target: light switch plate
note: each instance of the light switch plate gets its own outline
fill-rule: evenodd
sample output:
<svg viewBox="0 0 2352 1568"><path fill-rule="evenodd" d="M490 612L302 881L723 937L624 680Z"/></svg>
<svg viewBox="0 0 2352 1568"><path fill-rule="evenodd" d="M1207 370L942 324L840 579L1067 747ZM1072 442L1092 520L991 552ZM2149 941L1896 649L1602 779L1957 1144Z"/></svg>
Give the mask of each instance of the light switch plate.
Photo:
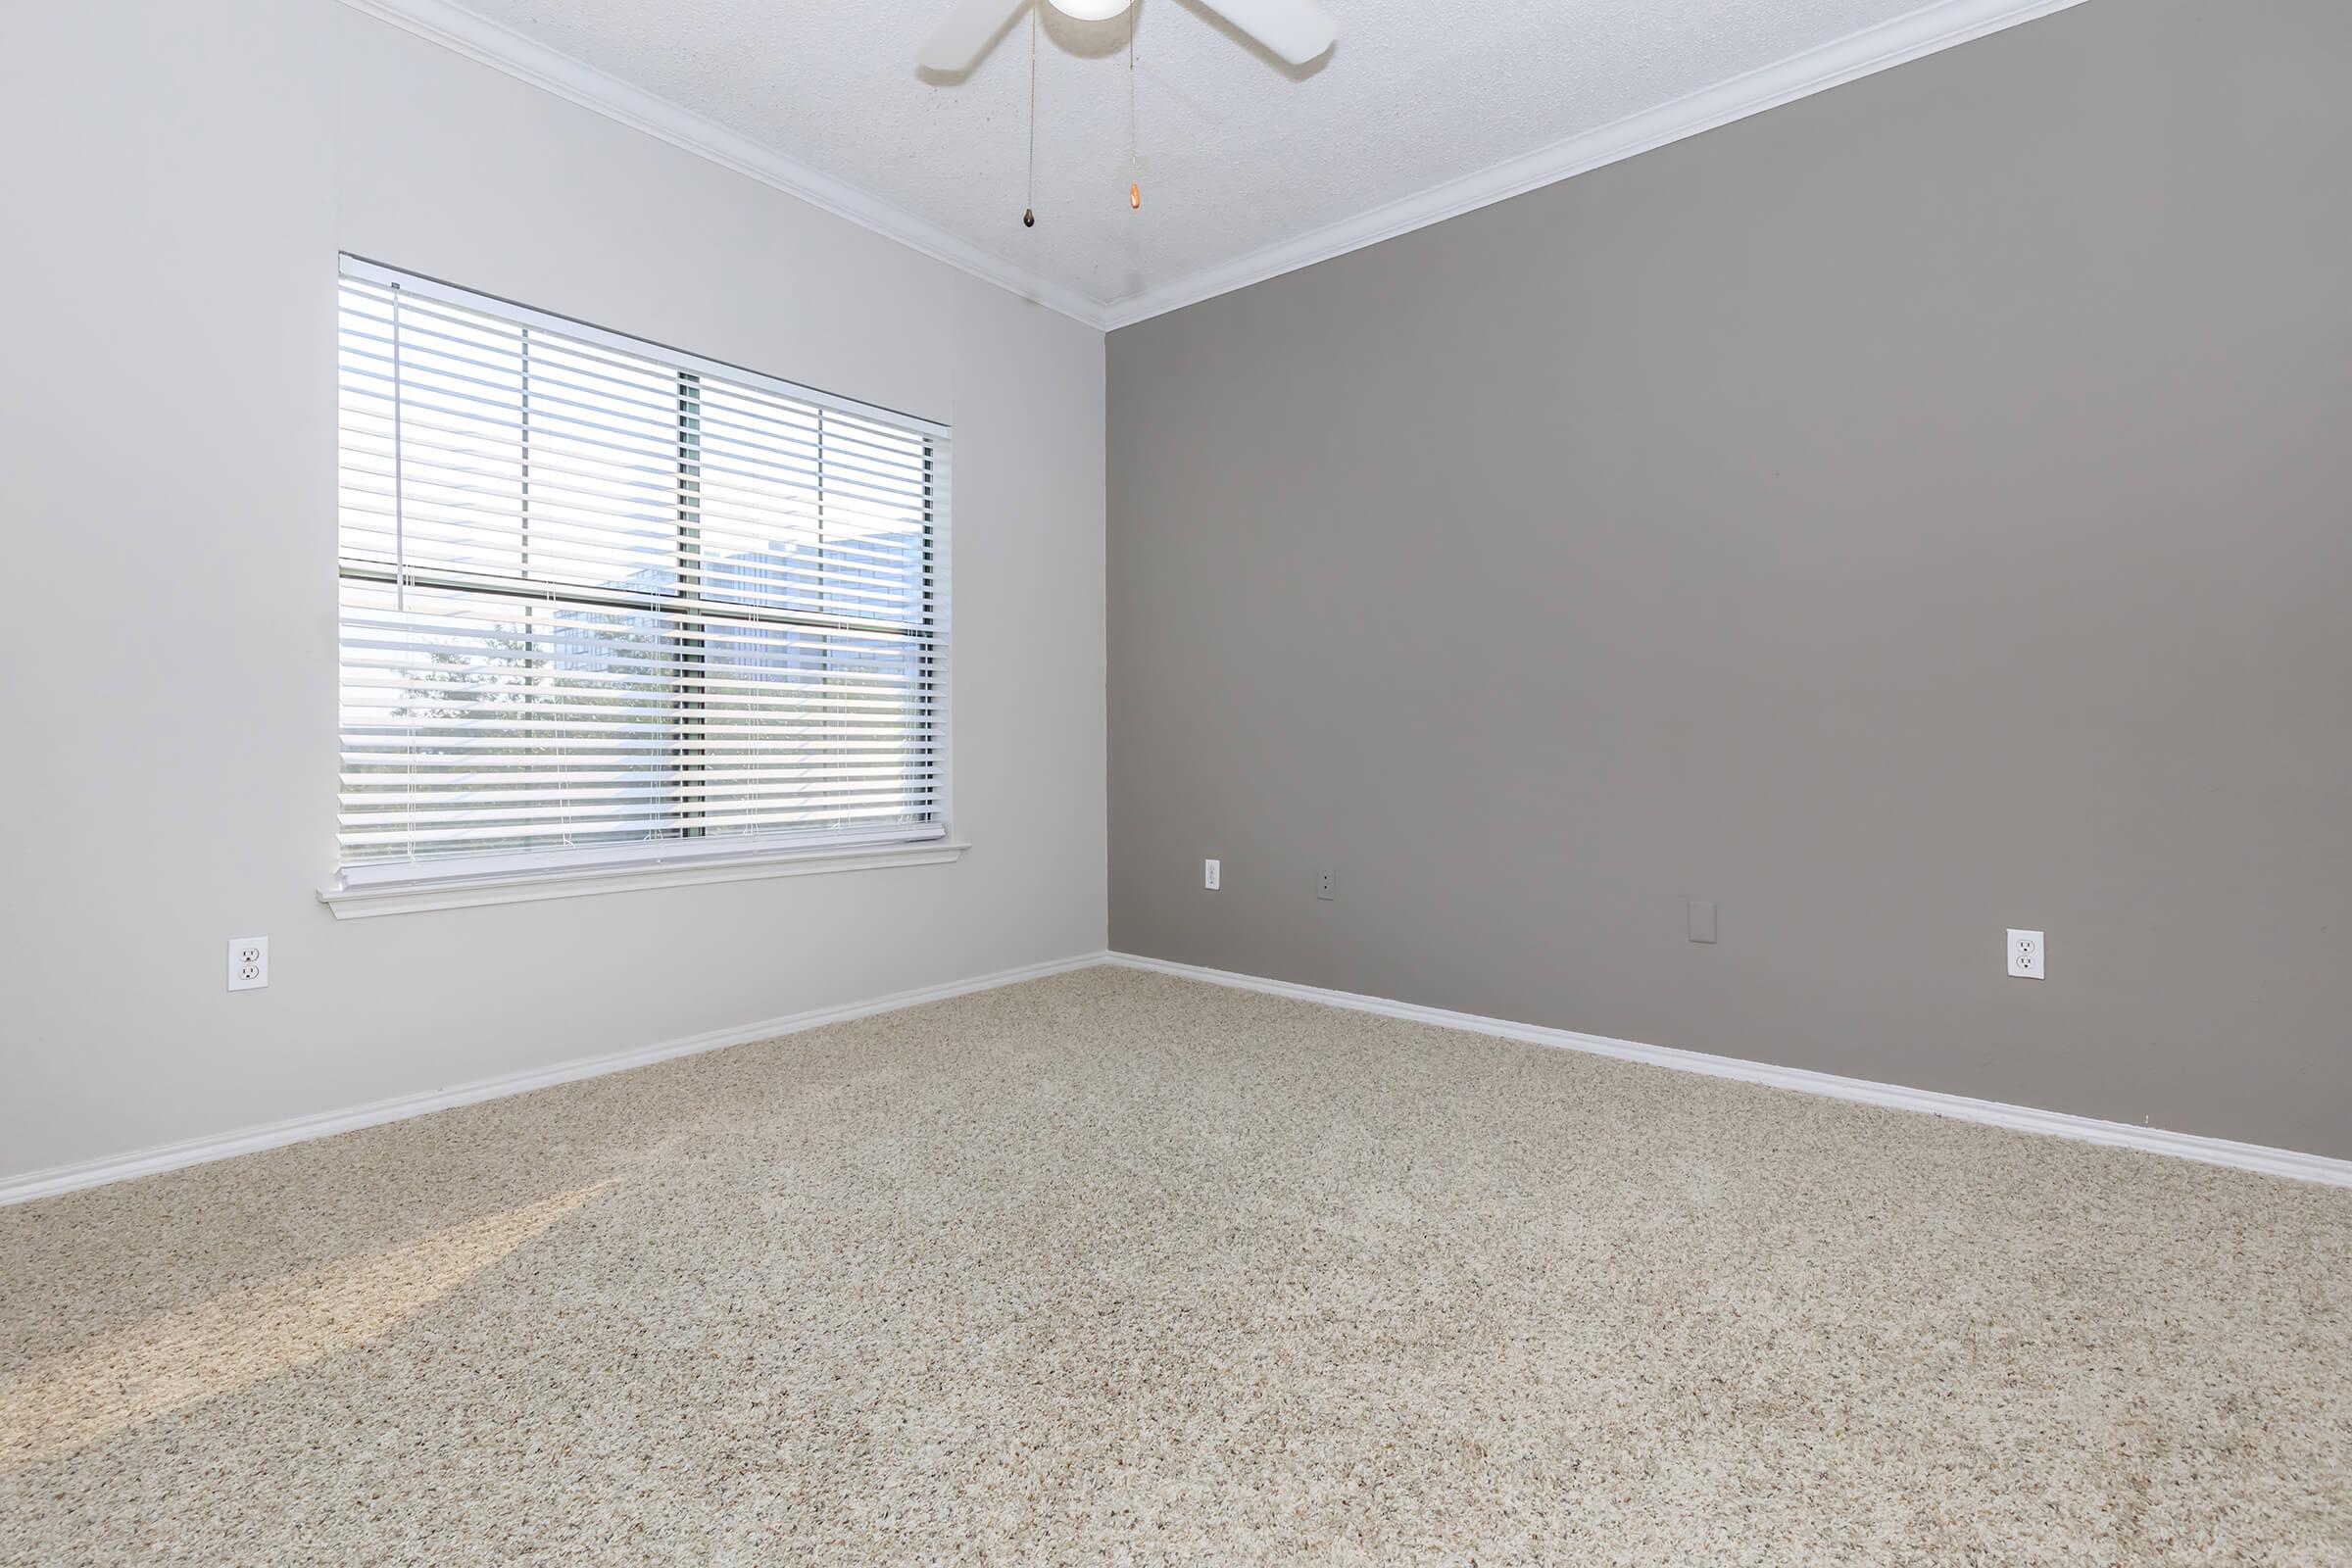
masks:
<svg viewBox="0 0 2352 1568"><path fill-rule="evenodd" d="M1204 860L1203 886L1206 890L1215 891L1221 887L1221 860L1213 858Z"/></svg>
<svg viewBox="0 0 2352 1568"><path fill-rule="evenodd" d="M1692 943L1713 944L1717 941L1717 907L1714 901L1692 899L1688 902L1688 936Z"/></svg>

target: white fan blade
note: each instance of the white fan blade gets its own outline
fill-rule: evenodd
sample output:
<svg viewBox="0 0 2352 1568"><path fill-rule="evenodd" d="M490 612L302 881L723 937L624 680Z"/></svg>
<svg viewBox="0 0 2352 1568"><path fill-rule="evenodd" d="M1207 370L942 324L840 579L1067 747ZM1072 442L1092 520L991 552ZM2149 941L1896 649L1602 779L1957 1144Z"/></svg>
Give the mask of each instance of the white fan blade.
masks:
<svg viewBox="0 0 2352 1568"><path fill-rule="evenodd" d="M959 74L970 69L1001 30L1029 0L959 0L924 42L917 54L917 65L939 73Z"/></svg>
<svg viewBox="0 0 2352 1568"><path fill-rule="evenodd" d="M1336 38L1336 24L1315 0L1200 0L1204 5L1291 65L1305 65L1329 51Z"/></svg>

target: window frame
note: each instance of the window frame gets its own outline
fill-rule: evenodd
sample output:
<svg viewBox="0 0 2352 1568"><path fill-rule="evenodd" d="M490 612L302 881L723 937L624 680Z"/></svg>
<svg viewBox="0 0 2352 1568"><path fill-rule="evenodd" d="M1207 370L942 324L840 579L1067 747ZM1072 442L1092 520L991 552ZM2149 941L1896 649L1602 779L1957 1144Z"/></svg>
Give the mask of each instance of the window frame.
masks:
<svg viewBox="0 0 2352 1568"><path fill-rule="evenodd" d="M352 279L475 312L658 364L677 378L680 438L677 545L682 606L705 598L700 571L685 569L698 530L688 521L699 464L688 392L712 378L921 436L929 478L930 616L916 637L931 649L932 813L924 831L848 829L795 840L785 835L705 838L696 833L636 843L543 847L474 856L344 861L338 842L336 876L318 893L338 918L619 891L887 866L953 862L968 848L954 832L952 594L952 431L948 425L767 374L345 253L339 257L338 283ZM334 581L396 582L460 593L512 594L513 584L503 579L416 566L378 569L350 563L338 541ZM547 603L608 610L643 607L643 594L550 582L533 595ZM840 618L721 600L723 618L818 631L837 628ZM528 380L520 390L527 416Z"/></svg>

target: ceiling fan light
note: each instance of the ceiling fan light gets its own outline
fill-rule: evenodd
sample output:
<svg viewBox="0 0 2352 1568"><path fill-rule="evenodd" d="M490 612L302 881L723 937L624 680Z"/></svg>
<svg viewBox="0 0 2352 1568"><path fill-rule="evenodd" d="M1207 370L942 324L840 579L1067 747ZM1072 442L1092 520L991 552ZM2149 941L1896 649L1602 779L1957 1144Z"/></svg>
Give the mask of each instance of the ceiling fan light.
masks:
<svg viewBox="0 0 2352 1568"><path fill-rule="evenodd" d="M1106 21L1119 15L1128 9L1131 0L1050 0L1055 9L1076 20L1091 22Z"/></svg>

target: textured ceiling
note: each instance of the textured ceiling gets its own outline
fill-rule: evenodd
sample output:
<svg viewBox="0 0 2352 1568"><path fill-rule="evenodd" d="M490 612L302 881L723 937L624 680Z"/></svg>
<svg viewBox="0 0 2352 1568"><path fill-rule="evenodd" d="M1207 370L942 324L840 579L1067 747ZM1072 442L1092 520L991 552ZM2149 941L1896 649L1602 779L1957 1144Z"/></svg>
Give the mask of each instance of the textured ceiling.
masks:
<svg viewBox="0 0 2352 1568"><path fill-rule="evenodd" d="M1494 0L1469 5L1406 0L1324 0L1340 26L1336 50L1308 69L1287 69L1191 0L1137 0L1135 91L1143 210L1129 210L1127 20L1081 24L1039 3L1034 229L1023 229L1030 55L1026 10L966 77L930 79L911 63L917 45L950 0L464 0L466 10L918 217L1025 272L1109 306L1497 165L1920 9L1921 0Z"/></svg>

